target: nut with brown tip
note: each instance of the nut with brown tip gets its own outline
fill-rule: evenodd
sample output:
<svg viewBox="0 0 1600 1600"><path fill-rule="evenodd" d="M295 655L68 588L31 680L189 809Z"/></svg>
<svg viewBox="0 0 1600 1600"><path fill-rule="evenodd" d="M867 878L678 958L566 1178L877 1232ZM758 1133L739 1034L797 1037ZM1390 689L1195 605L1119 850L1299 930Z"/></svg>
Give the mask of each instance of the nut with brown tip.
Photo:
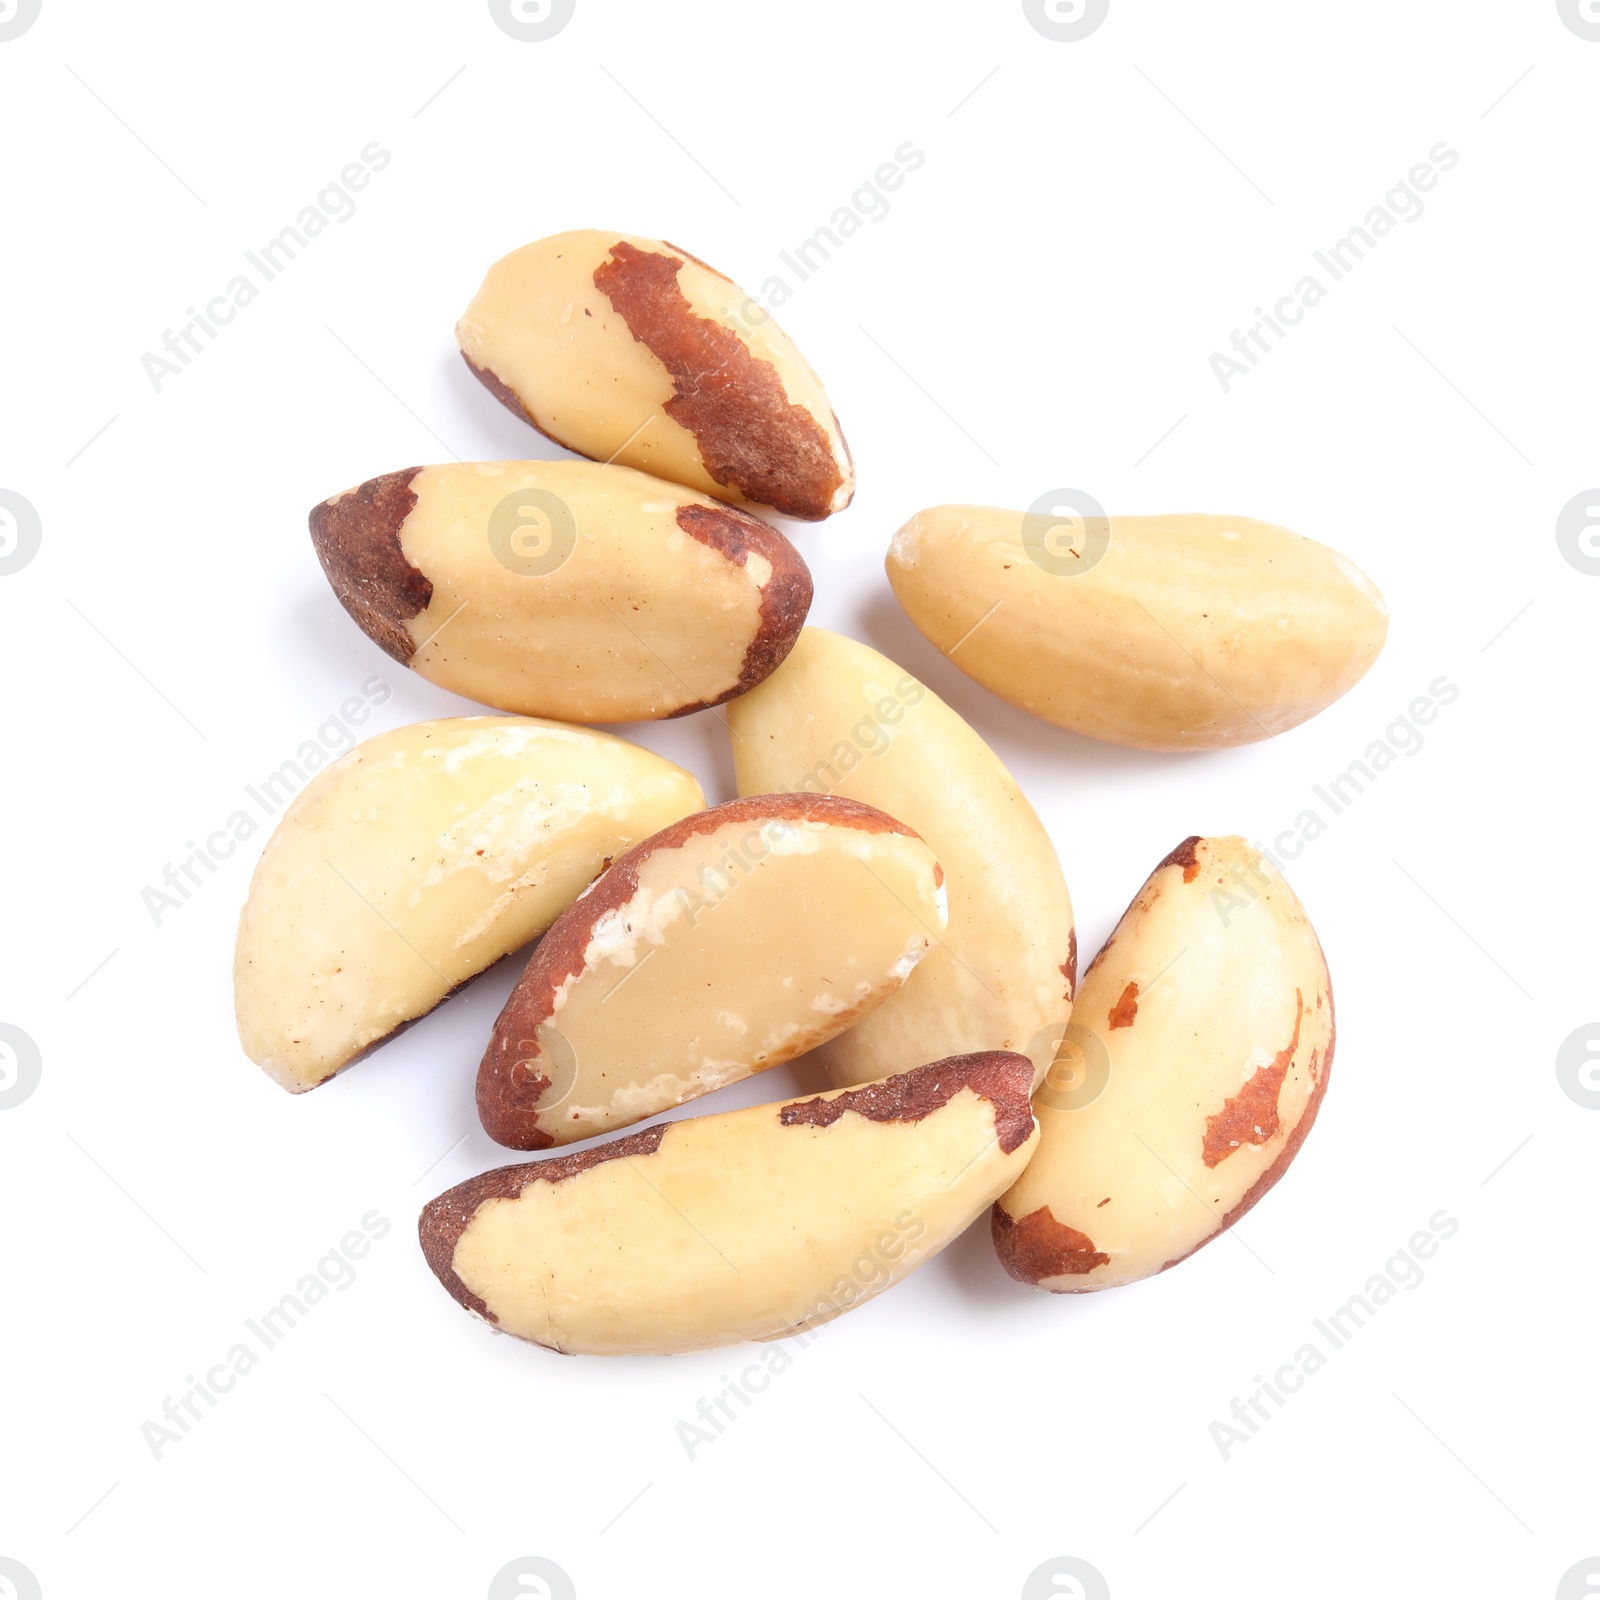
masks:
<svg viewBox="0 0 1600 1600"><path fill-rule="evenodd" d="M576 230L527 244L494 264L456 328L466 363L496 398L553 440L592 459L619 462L738 504L763 506L797 519L818 520L846 507L854 491L854 471L842 432L817 376L770 315L739 287L686 251L662 241L601 230Z"/></svg>
<svg viewBox="0 0 1600 1600"><path fill-rule="evenodd" d="M625 854L551 927L506 1004L480 1067L477 1092L481 1121L493 1139L517 1149L540 1149L605 1133L799 1056L871 1012L898 990L946 927L943 874L929 846L908 828L869 806L838 798L772 795L735 801L683 819Z"/></svg>
<svg viewBox="0 0 1600 1600"><path fill-rule="evenodd" d="M859 1088L658 1125L573 1154L484 1173L439 1196L422 1211L418 1235L428 1263L457 1302L509 1333L566 1353L665 1354L789 1336L832 1319L892 1285L955 1238L1022 1170L1037 1138L1028 1100L1033 1073L1027 1057L994 1052L943 1060Z"/></svg>
<svg viewBox="0 0 1600 1600"><path fill-rule="evenodd" d="M1174 1265L1236 1222L1281 1179L1315 1121L1331 1069L1336 1031L1331 984L1320 944L1296 896L1271 863L1239 838L1189 838L1156 867L1083 979L1066 1045L1034 1098L1042 1138L1028 1170L994 1208L994 1246L1011 1276L1060 1293L1125 1285Z"/></svg>
<svg viewBox="0 0 1600 1600"><path fill-rule="evenodd" d="M758 684L783 660L802 627L813 594L810 572L792 544L767 523L704 495L624 467L578 462L459 463L390 473L321 503L310 514L312 541L336 594L359 626L390 655L447 689L503 710L579 722L617 722L674 717L728 700Z"/></svg>

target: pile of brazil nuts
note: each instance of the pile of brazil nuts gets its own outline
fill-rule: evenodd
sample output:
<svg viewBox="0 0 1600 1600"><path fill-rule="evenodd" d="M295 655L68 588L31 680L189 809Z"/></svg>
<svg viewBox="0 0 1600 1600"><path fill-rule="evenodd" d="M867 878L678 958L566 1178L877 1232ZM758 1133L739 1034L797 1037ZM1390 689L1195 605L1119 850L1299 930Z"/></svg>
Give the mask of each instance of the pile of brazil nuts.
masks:
<svg viewBox="0 0 1600 1600"><path fill-rule="evenodd" d="M315 778L288 809L257 865L239 929L234 974L239 1035L248 1056L295 1094L325 1083L508 954L538 940L485 1045L475 1092L484 1131L518 1152L596 1143L482 1173L429 1202L418 1223L424 1258L456 1301L502 1330L565 1353L669 1353L786 1336L837 1317L918 1267L990 1209L994 1248L1012 1278L1059 1293L1125 1285L1176 1264L1228 1227L1277 1183L1310 1130L1328 1082L1336 1033L1329 970L1305 911L1274 865L1239 837L1189 837L1160 861L1081 980L1072 906L1055 848L1025 795L979 733L901 666L857 641L805 625L813 580L795 545L755 511L818 521L850 504L855 467L824 389L798 350L734 283L676 245L591 229L529 244L494 264L456 329L464 359L493 396L579 459L410 466L335 495L310 512L313 547L341 604L376 645L429 680L505 714L429 721L371 737ZM1071 540L1051 514L947 505L918 512L889 543L888 581L917 629L986 688L1049 722L1101 740L1167 752L1236 746L1294 727L1352 688L1383 647L1388 616L1377 588L1337 552L1273 525L1229 516L1085 517ZM710 808L692 773L589 724L676 717L724 704L739 798ZM807 1054L836 1086L814 1096L637 1128L645 1118ZM1006 625L972 632L974 620L1003 606Z"/></svg>

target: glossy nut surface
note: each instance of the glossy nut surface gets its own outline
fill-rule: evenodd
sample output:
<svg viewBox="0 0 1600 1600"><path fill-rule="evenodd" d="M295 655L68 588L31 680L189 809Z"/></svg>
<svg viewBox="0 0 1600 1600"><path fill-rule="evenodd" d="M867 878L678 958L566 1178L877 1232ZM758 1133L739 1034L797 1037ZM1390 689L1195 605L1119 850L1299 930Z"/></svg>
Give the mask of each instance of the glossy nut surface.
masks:
<svg viewBox="0 0 1600 1600"><path fill-rule="evenodd" d="M801 1055L878 1007L902 986L947 924L942 871L929 846L899 822L868 806L840 798L772 795L736 801L685 818L621 856L549 930L503 1009L478 1074L479 1116L491 1138L517 1149L540 1149L608 1132Z"/></svg>

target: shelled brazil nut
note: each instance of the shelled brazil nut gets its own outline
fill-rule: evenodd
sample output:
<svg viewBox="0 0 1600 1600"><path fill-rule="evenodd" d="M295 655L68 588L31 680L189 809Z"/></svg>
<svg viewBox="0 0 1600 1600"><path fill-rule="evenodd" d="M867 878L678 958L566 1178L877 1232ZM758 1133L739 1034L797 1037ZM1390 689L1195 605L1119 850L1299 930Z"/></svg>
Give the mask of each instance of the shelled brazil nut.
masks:
<svg viewBox="0 0 1600 1600"><path fill-rule="evenodd" d="M245 1053L293 1093L309 1089L441 1002L452 991L544 930L616 854L704 804L699 784L689 773L644 749L587 729L528 719L466 716L403 727L368 739L314 778L287 810L257 864L239 926L234 969L237 1021Z"/></svg>
<svg viewBox="0 0 1600 1600"><path fill-rule="evenodd" d="M709 497L624 467L567 460L432 465L386 474L318 504L309 515L312 541L335 593L357 624L390 655L447 689L503 710L575 721L616 722L676 716L727 700L758 683L785 657L802 625L812 598L811 576L795 547L771 526Z"/></svg>
<svg viewBox="0 0 1600 1600"><path fill-rule="evenodd" d="M947 875L949 926L899 994L817 1052L836 1085L854 1084L946 1055L988 1049L1029 1052L1042 1075L1070 1014L1077 975L1077 950L1072 905L1054 847L1039 818L1004 765L960 716L897 664L856 641L808 627L785 662L761 687L727 707L736 777L741 794L781 790L838 794L878 807L914 827L936 852Z"/></svg>
<svg viewBox="0 0 1600 1600"><path fill-rule="evenodd" d="M540 1149L606 1132L791 1059L847 1028L899 990L947 923L942 871L929 846L906 826L872 807L838 797L768 795L735 801L685 818L622 855L549 929L501 1013L478 1073L479 1116L490 1137L516 1149Z"/></svg>
<svg viewBox="0 0 1600 1600"><path fill-rule="evenodd" d="M1296 726L1334 702L1362 677L1383 648L1389 616L1380 593L1365 575L1333 550L1280 527L1246 518L1212 515L1052 519L1051 515L952 505L921 511L895 534L885 561L891 586L916 627L968 675L1008 701L1050 722L1096 739L1153 750L1205 750L1262 740Z"/></svg>
<svg viewBox="0 0 1600 1600"><path fill-rule="evenodd" d="M662 1124L572 1154L486 1172L438 1196L421 1213L418 1236L428 1263L457 1302L509 1333L567 1353L672 1353L789 1336L832 1319L893 1284L948 1244L1022 1171L1037 1138L1029 1103L1033 1067L1025 1057L997 1052L938 1062L859 1088Z"/></svg>
<svg viewBox="0 0 1600 1600"><path fill-rule="evenodd" d="M767 506L786 516L815 521L844 508L854 492L854 470L837 418L814 372L769 314L732 281L680 248L655 239L602 230L575 230L530 243L494 263L457 327L458 343L471 370L507 407L558 443L593 459L619 462L737 503Z"/></svg>
<svg viewBox="0 0 1600 1600"><path fill-rule="evenodd" d="M860 643L806 626L812 578L793 544L744 507L820 521L851 503L855 469L819 379L763 307L697 257L660 239L579 229L528 244L493 264L456 329L468 369L513 414L585 460L460 463L384 473L313 508L311 539L336 596L372 641L437 685L518 716L427 723L371 739L312 783L285 815L256 870L235 953L236 1009L245 1050L287 1089L314 1087L506 953L544 934L497 1020L476 1074L482 1127L504 1146L535 1151L609 1135L588 1149L480 1174L433 1200L418 1221L424 1257L455 1300L506 1331L563 1352L668 1353L803 1333L896 1282L989 1208L992 1242L1012 1278L1061 1293L1128 1284L1175 1264L1232 1225L1282 1177L1316 1118L1334 1053L1333 996L1320 946L1297 899L1272 866L1240 839L1191 837L1158 866L1080 983L1073 908L1051 838L1016 782L978 733L911 674ZM1218 516L1108 517L1077 491L1053 490L1025 513L951 504L918 513L893 536L886 563L892 590L922 635L980 684L1044 720L1088 736L1157 751L1210 750L1268 738L1313 716L1355 685L1383 649L1388 614L1377 588L1337 552L1262 521ZM696 779L652 754L571 724L662 719L726 704L739 800L707 810ZM619 1129L804 1055L815 1055L834 1092L619 1133Z"/></svg>
<svg viewBox="0 0 1600 1600"><path fill-rule="evenodd" d="M1333 995L1320 943L1297 898L1273 865L1240 838L1190 838L1159 863L1085 975L1062 1056L1035 1098L1041 1142L1025 1174L995 1206L992 1222L995 1247L1011 1276L1061 1293L1128 1284L1174 1265L1236 1222L1281 1179L1313 1124L1328 1082L1335 1041Z"/></svg>

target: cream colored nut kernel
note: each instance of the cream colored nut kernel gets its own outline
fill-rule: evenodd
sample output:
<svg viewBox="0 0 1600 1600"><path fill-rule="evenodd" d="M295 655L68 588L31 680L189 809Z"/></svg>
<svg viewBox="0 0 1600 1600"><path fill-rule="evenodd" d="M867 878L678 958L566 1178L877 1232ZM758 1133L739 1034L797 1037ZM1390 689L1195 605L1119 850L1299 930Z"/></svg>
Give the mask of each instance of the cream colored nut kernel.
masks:
<svg viewBox="0 0 1600 1600"><path fill-rule="evenodd" d="M693 776L646 750L590 730L525 719L466 716L403 727L365 741L315 778L286 811L255 869L239 928L234 969L237 1021L244 1050L282 1086L296 1093L317 1086L366 1050L429 1011L461 985L544 930L615 854L704 804Z"/></svg>
<svg viewBox="0 0 1600 1600"><path fill-rule="evenodd" d="M1023 1169L1037 1137L1028 1101L1033 1069L1024 1057L995 1053L937 1062L860 1088L663 1124L573 1154L485 1173L446 1192L423 1209L418 1234L429 1265L459 1303L510 1333L566 1353L665 1354L789 1336L830 1320L890 1286L951 1242Z"/></svg>
<svg viewBox="0 0 1600 1600"><path fill-rule="evenodd" d="M961 669L1002 698L1052 723L1112 743L1158 750L1203 750L1258 741L1303 723L1349 690L1373 664L1387 636L1387 609L1375 585L1335 551L1269 523L1216 515L1091 518L1077 523L1052 523L1047 516L972 506L943 506L920 512L895 535L886 562L890 583L914 625Z"/></svg>
<svg viewBox="0 0 1600 1600"><path fill-rule="evenodd" d="M812 577L792 544L768 524L709 497L626 468L576 461L453 464L392 472L322 502L309 515L313 543L338 598L361 628L392 656L447 689L504 710L581 722L619 722L676 716L724 701L758 683L783 659L801 628L812 597Z"/></svg>
<svg viewBox="0 0 1600 1600"><path fill-rule="evenodd" d="M1042 1138L1028 1169L994 1209L992 1234L1002 1262L1013 1277L1060 1293L1128 1284L1173 1266L1238 1220L1280 1179L1310 1130L1327 1084L1336 1037L1331 984L1319 942L1295 894L1271 864L1239 838L1189 838L1156 868L1085 975L1063 1050L1034 1099Z"/></svg>
<svg viewBox="0 0 1600 1600"><path fill-rule="evenodd" d="M1069 1017L1078 970L1072 906L1055 849L1036 814L1006 768L967 723L901 667L861 643L808 627L783 665L762 686L727 708L739 792L829 792L865 802L902 819L930 843L947 875L949 928L900 993L818 1052L835 1084L852 1084L946 1055L993 1048L1029 1053L1042 1076Z"/></svg>
<svg viewBox="0 0 1600 1600"><path fill-rule="evenodd" d="M507 1002L480 1067L477 1093L480 1118L492 1138L515 1149L540 1149L610 1131L789 1060L840 1032L899 990L947 923L942 871L928 845L895 819L847 799L772 795L739 800L683 819L624 854L551 927Z"/></svg>
<svg viewBox="0 0 1600 1600"><path fill-rule="evenodd" d="M787 516L816 521L848 505L854 490L854 468L836 418L816 375L770 314L735 284L684 250L662 241L601 230L577 230L528 244L495 263L457 326L457 339L470 368L507 407L565 447L597 460L613 460L739 504L765 505Z"/></svg>

